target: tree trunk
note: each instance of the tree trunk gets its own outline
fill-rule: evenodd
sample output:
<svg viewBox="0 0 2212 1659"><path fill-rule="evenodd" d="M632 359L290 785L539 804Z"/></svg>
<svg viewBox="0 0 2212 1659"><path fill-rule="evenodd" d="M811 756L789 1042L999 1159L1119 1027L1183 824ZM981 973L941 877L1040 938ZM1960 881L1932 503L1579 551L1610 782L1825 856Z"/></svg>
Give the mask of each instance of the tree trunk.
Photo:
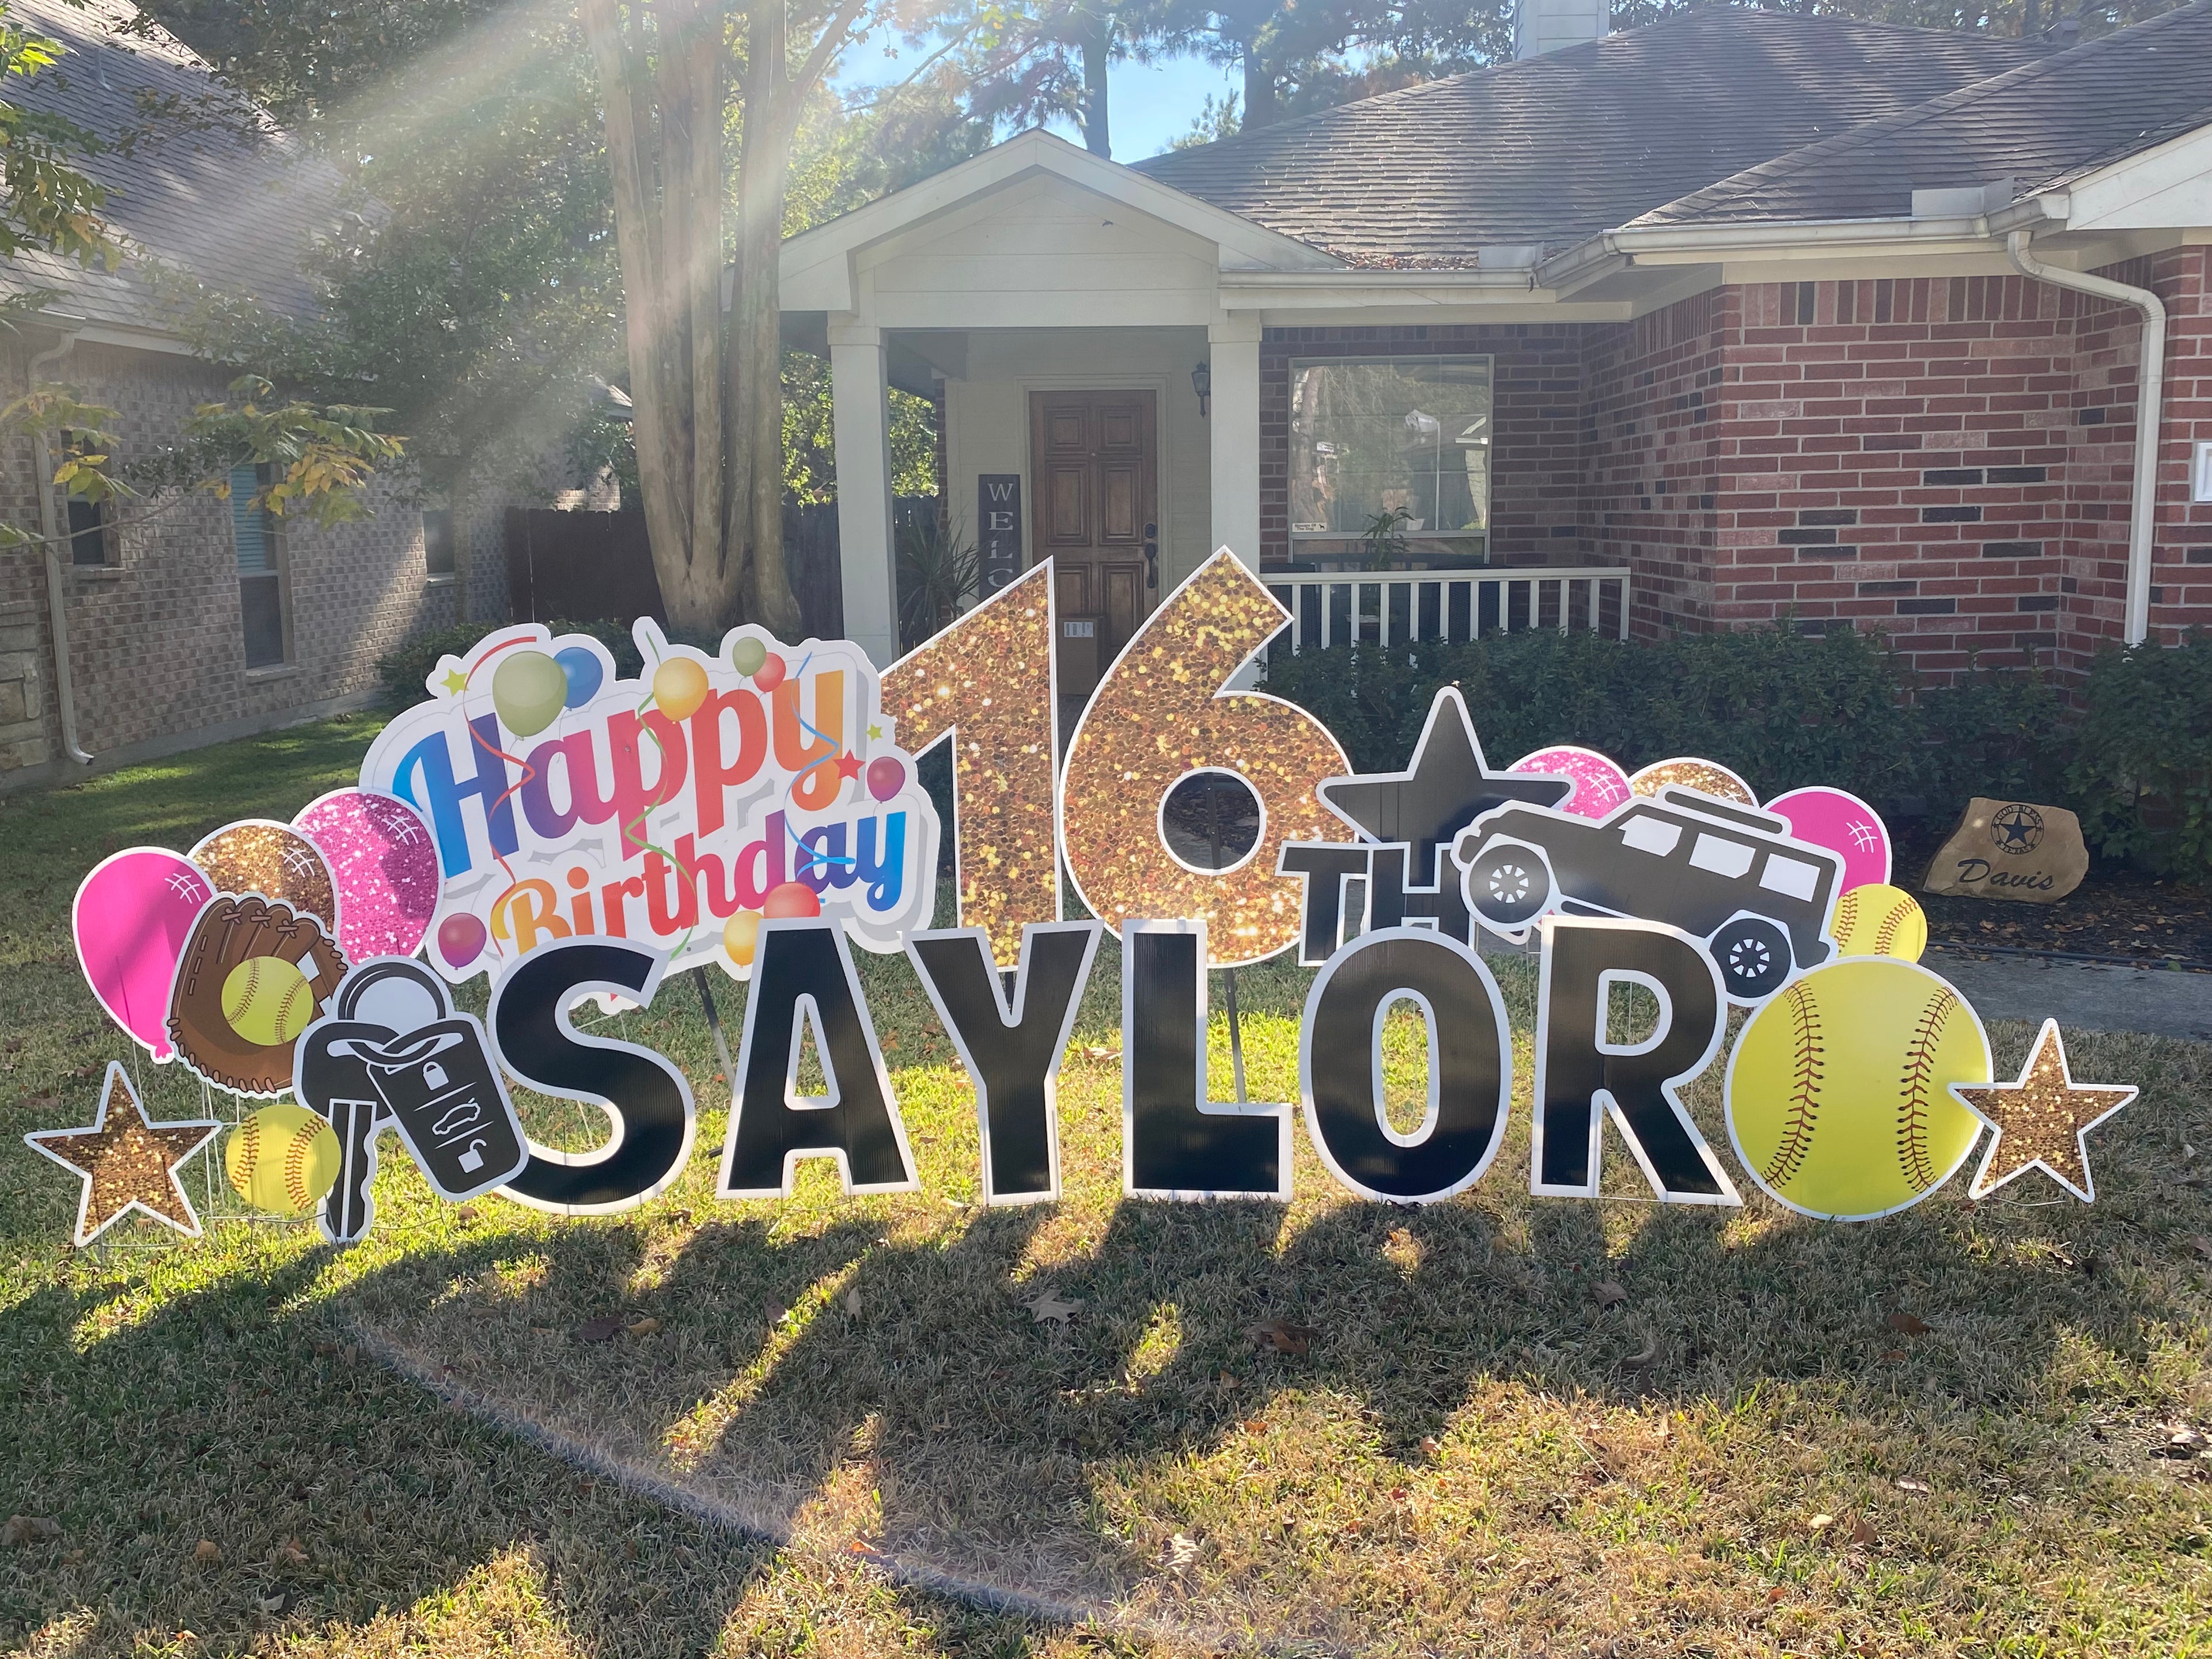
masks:
<svg viewBox="0 0 2212 1659"><path fill-rule="evenodd" d="M1108 77L1114 24L1100 2L1100 9L1079 14L1082 33L1080 40L1084 86L1084 137L1087 151L1110 160L1109 105Z"/></svg>
<svg viewBox="0 0 2212 1659"><path fill-rule="evenodd" d="M688 386L677 396L678 363L689 364L675 349L679 318L668 314L665 305L663 216L655 182L650 116L639 104L642 72L621 27L614 0L583 0L581 20L600 82L614 201L617 247L625 290L625 335L631 370L633 428L647 532L660 583L672 609L686 585L691 545Z"/></svg>
<svg viewBox="0 0 2212 1659"><path fill-rule="evenodd" d="M678 56L686 100L684 130L669 133L665 147L681 152L689 226L682 293L689 319L693 467L690 487L696 612L675 626L716 635L743 620L744 597L732 571L731 544L723 532L727 424L723 394L722 237L725 15L718 0L680 0L690 12Z"/></svg>
<svg viewBox="0 0 2212 1659"><path fill-rule="evenodd" d="M1279 113L1274 78L1254 46L1248 42L1243 48L1243 108L1242 131L1254 131L1275 122Z"/></svg>
<svg viewBox="0 0 2212 1659"><path fill-rule="evenodd" d="M728 358L733 419L732 486L726 503L730 544L738 553L751 617L788 641L799 638L804 624L784 561L782 538L783 443L779 263L790 144L797 123L799 100L784 74L787 46L781 0L768 0L750 14L740 174L740 213Z"/></svg>

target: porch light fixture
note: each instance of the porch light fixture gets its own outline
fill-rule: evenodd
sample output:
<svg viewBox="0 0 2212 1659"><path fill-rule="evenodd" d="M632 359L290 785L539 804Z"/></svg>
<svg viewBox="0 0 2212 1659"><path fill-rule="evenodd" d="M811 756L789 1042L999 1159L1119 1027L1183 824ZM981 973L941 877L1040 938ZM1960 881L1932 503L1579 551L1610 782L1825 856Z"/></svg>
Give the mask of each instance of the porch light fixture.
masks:
<svg viewBox="0 0 2212 1659"><path fill-rule="evenodd" d="M1208 416L1211 385L1210 366L1208 362L1201 360L1192 370L1191 381L1200 405L1201 417Z"/></svg>

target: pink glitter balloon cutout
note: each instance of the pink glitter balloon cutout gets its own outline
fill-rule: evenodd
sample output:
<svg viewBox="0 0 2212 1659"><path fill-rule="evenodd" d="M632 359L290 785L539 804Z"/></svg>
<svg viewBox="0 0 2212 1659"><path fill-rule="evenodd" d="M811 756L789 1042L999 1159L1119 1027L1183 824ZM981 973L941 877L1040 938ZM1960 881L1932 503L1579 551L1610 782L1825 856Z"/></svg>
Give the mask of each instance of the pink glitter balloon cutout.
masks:
<svg viewBox="0 0 2212 1659"><path fill-rule="evenodd" d="M1844 861L1838 894L1859 886L1887 883L1892 871L1891 838L1880 815L1868 804L1850 793L1822 785L1790 791L1767 803L1765 810L1786 818L1797 839L1837 852Z"/></svg>
<svg viewBox="0 0 2212 1659"><path fill-rule="evenodd" d="M173 1056L166 1026L175 969L196 919L214 892L204 875L189 860L164 848L131 848L110 855L91 871L79 887L73 910L74 937L83 971L98 1000L116 1021L159 1062Z"/></svg>
<svg viewBox="0 0 2212 1659"><path fill-rule="evenodd" d="M339 945L351 962L384 955L412 956L420 947L436 910L441 879L435 841L430 827L414 809L395 797L359 790L340 790L320 798L297 815L294 825L317 848L330 867L339 905Z"/></svg>
<svg viewBox="0 0 2212 1659"><path fill-rule="evenodd" d="M1540 750L1513 763L1508 769L1513 773L1566 775L1574 781L1574 789L1560 805L1560 810L1589 818L1601 818L1631 797L1627 775L1616 763L1600 752L1573 745L1558 745Z"/></svg>

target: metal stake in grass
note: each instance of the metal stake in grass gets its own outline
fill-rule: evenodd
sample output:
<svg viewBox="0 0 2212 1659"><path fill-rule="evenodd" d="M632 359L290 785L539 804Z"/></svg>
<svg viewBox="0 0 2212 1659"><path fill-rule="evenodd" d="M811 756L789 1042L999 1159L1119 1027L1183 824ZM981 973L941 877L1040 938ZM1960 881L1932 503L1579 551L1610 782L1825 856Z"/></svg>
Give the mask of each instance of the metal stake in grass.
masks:
<svg viewBox="0 0 2212 1659"><path fill-rule="evenodd" d="M1237 1000L1236 969L1231 968L1224 970L1226 992L1226 1004L1236 1099L1240 1105L1247 1103L1246 1078L1241 1034L1241 1021Z"/></svg>
<svg viewBox="0 0 2212 1659"><path fill-rule="evenodd" d="M1241 1105L1247 1103L1248 1099L1235 968L1224 969L1225 996L1236 1100ZM1222 867L1219 799L1218 793L1208 797L1208 824L1212 866L1217 870Z"/></svg>
<svg viewBox="0 0 2212 1659"><path fill-rule="evenodd" d="M736 1084L735 1071L723 1028L704 966L701 965L691 969L724 1077L734 1092Z"/></svg>

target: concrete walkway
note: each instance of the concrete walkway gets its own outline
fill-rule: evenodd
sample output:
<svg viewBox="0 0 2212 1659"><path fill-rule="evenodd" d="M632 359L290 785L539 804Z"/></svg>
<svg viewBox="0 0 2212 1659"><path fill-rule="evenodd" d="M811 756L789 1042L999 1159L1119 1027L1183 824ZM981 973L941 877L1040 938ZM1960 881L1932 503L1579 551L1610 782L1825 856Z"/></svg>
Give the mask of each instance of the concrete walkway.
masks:
<svg viewBox="0 0 2212 1659"><path fill-rule="evenodd" d="M1931 945L1921 961L1955 985L1984 1018L2039 1021L2055 1016L2063 1028L2132 1031L2200 1041L2212 1041L2212 974L2064 962L2025 956L1978 958L1970 952Z"/></svg>

